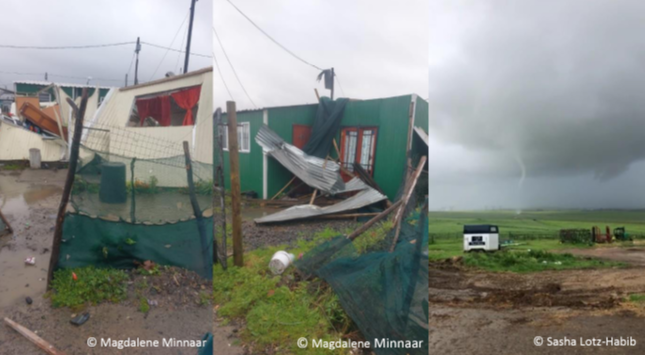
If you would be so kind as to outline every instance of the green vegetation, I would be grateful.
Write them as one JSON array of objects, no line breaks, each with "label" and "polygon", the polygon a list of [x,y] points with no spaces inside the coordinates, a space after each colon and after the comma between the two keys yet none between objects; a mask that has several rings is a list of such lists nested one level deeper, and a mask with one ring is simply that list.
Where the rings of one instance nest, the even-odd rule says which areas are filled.
[{"label": "green vegetation", "polygon": [[[86,268],[68,269],[61,269],[56,271],[52,283],[52,287],[53,291],[49,294],[53,307],[69,307],[73,309],[79,309],[88,304],[97,304],[104,301],[117,302],[124,300],[126,297],[128,275],[124,271],[115,269],[99,269],[92,267],[84,267]],[[77,277],[74,281],[74,273]]]},{"label": "green vegetation", "polygon": [[492,253],[473,253],[464,257],[464,264],[468,266],[475,267],[494,272],[503,271],[508,271],[521,273],[551,270],[597,268],[607,267],[623,266],[623,264],[615,262],[608,262],[596,259],[586,258],[577,258],[568,253],[558,254],[540,250],[531,250],[529,251],[504,251]]},{"label": "green vegetation", "polygon": [[456,212],[429,212],[429,228],[432,240],[447,237],[456,238],[460,236],[463,230],[463,224],[491,224],[498,225],[503,238],[509,237],[509,233],[513,234],[510,238],[519,239],[525,236],[531,239],[538,236],[557,238],[560,229],[591,229],[595,224],[602,229],[607,225],[613,228],[624,226],[628,234],[635,237],[645,237],[645,211],[631,210],[609,210],[595,211],[573,210],[528,210],[518,214],[513,211],[478,211]]},{"label": "green vegetation", "polygon": [[26,166],[24,165],[13,163],[10,163],[0,166],[0,170],[4,170],[11,171],[21,170],[26,168]]},{"label": "green vegetation", "polygon": [[[218,306],[218,316],[224,318],[224,323],[236,318],[244,319],[246,326],[241,333],[242,340],[253,342],[256,347],[269,347],[292,354],[326,354],[347,353],[339,350],[335,352],[324,349],[298,349],[296,342],[298,338],[303,337],[335,341],[355,327],[340,305],[337,296],[327,284],[318,279],[308,280],[301,280],[294,267],[290,267],[282,275],[274,276],[267,267],[273,254],[279,250],[285,250],[286,246],[278,246],[259,249],[245,254],[245,266],[242,268],[230,266],[226,272],[221,267],[215,266],[213,279],[214,301]],[[316,234],[311,241],[299,240],[296,246],[287,249],[295,255],[303,254],[320,244],[342,234],[351,232],[351,228],[342,232],[329,228]],[[354,242],[359,253],[364,251],[383,241],[392,222],[386,222],[369,231]]]},{"label": "green vegetation", "polygon": [[[535,240],[524,240],[518,241],[513,245],[504,248],[508,250],[525,251],[531,250],[540,251],[549,251],[561,249],[580,248],[591,247],[587,245],[580,245],[564,244],[556,239],[537,239]],[[463,241],[460,239],[451,238],[453,239],[437,239],[434,243],[429,246],[429,256],[430,260],[444,259],[456,256],[465,255],[463,251]]]},{"label": "green vegetation", "polygon": [[645,303],[645,294],[640,293],[636,293],[634,294],[630,294],[627,300],[630,302],[637,303]]},{"label": "green vegetation", "polygon": [[142,296],[139,296],[139,305],[138,310],[143,313],[148,313],[150,309],[150,306],[146,298]]},{"label": "green vegetation", "polygon": [[[597,259],[579,258],[569,254],[549,253],[548,251],[576,248],[604,247],[607,245],[572,244],[559,242],[559,233],[560,229],[590,229],[593,225],[601,226],[604,232],[604,226],[608,225],[613,229],[623,225],[629,234],[636,237],[640,236],[645,237],[645,222],[642,211],[621,211],[617,210],[595,211],[584,211],[572,210],[552,211],[541,210],[537,211],[524,211],[519,215],[513,211],[429,212],[429,227],[430,237],[429,256],[430,260],[445,259],[462,255],[465,265],[492,271],[528,272],[550,270],[609,267],[623,265],[619,263],[605,262]],[[500,230],[500,241],[510,243],[502,252],[488,253],[463,253],[463,224],[496,224]],[[611,246],[632,246],[632,242],[612,243]]]}]

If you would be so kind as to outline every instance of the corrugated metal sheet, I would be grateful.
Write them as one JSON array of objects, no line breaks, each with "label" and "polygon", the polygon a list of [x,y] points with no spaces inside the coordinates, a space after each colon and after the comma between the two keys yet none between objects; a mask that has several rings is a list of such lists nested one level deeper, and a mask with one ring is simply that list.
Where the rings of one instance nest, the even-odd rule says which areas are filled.
[{"label": "corrugated metal sheet", "polygon": [[262,147],[264,152],[278,161],[286,168],[308,185],[323,192],[334,194],[345,192],[362,190],[369,187],[356,177],[346,184],[342,179],[340,175],[340,166],[335,162],[315,157],[308,155],[298,148],[292,145],[287,143],[267,126],[263,125],[254,139]]},{"label": "corrugated metal sheet", "polygon": [[368,188],[345,200],[333,205],[324,207],[320,207],[313,205],[302,205],[294,206],[284,210],[255,220],[257,224],[280,222],[315,217],[323,215],[327,215],[354,210],[385,200],[386,196],[373,189],[368,187]]}]

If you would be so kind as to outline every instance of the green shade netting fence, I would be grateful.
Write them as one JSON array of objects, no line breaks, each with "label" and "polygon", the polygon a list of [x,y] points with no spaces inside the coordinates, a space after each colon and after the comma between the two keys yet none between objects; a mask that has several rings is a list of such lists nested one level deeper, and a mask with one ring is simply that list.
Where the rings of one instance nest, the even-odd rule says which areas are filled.
[{"label": "green shade netting fence", "polygon": [[[381,355],[428,354],[428,229],[427,203],[423,209],[410,212],[402,224],[400,236],[393,252],[388,252],[393,240],[394,229],[383,240],[367,246],[358,239],[351,243],[345,236],[340,236],[320,245],[294,264],[298,269],[307,274],[313,274],[327,281],[336,293],[343,308],[358,326],[366,340],[371,343],[376,354]],[[421,347],[415,348],[374,348],[375,339],[385,339],[397,341],[418,341]]]},{"label": "green shade netting fence", "polygon": [[[213,180],[212,165],[195,160],[196,153],[191,150],[192,179],[199,213],[195,213],[191,200],[186,159],[181,141],[170,141],[146,135],[139,132],[155,132],[144,128],[102,126],[95,124],[91,127],[84,129],[79,163],[75,173],[70,203],[63,229],[63,241],[58,267],[80,267],[89,265],[122,268],[132,268],[147,260],[163,265],[173,265],[195,271],[204,277],[212,278],[213,233],[212,220],[212,188]],[[158,127],[154,129],[169,130],[175,127]]]}]

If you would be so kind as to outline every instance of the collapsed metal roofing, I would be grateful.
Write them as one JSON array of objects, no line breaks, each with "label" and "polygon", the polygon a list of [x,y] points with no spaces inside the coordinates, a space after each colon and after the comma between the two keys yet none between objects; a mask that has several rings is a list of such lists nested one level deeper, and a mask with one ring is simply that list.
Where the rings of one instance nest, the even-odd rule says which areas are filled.
[{"label": "collapsed metal roofing", "polygon": [[296,176],[308,185],[323,192],[331,194],[336,194],[346,192],[363,190],[370,188],[361,179],[355,178],[346,183],[342,179],[340,173],[340,166],[336,162],[315,157],[308,155],[298,148],[292,145],[287,143],[279,136],[265,125],[263,124],[255,138],[256,142],[262,147],[264,152],[275,159]]},{"label": "collapsed metal roofing", "polygon": [[321,207],[313,205],[302,205],[294,206],[276,213],[253,220],[259,224],[265,223],[280,222],[291,220],[302,219],[354,210],[385,200],[387,197],[374,189],[368,188],[345,200],[331,206]]},{"label": "collapsed metal roofing", "polygon": [[263,124],[255,138],[256,142],[262,147],[264,152],[275,159],[306,184],[323,192],[331,194],[335,194],[353,191],[359,191],[357,194],[331,206],[321,207],[313,205],[298,205],[270,215],[255,219],[256,223],[260,224],[308,218],[354,210],[385,200],[386,196],[364,183],[360,178],[356,177],[345,183],[340,174],[340,167],[338,163],[308,155],[298,148],[285,142],[280,136]]}]

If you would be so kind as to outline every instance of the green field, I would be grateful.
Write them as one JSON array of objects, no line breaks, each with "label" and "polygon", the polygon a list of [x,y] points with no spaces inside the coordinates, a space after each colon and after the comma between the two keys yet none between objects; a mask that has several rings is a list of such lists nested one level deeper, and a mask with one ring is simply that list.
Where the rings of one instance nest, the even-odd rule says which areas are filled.
[{"label": "green field", "polygon": [[628,235],[636,239],[645,237],[645,211],[611,210],[596,211],[568,210],[557,211],[553,210],[525,211],[518,215],[513,211],[429,212],[429,231],[430,235],[429,256],[431,260],[442,259],[463,255],[463,225],[470,224],[491,224],[499,227],[501,241],[512,239],[514,245],[505,249],[513,251],[546,251],[570,248],[583,248],[591,246],[583,245],[561,244],[558,237],[560,229],[590,229],[595,225],[600,227],[603,233],[607,224],[612,230],[617,227],[625,227]]},{"label": "green field", "polygon": [[460,238],[465,224],[491,224],[498,225],[502,239],[510,234],[520,237],[524,235],[529,236],[550,236],[557,237],[560,229],[589,229],[596,224],[604,232],[605,226],[609,226],[612,230],[617,227],[625,227],[628,234],[635,237],[645,237],[645,210],[533,210],[524,211],[520,214],[516,214],[515,211],[500,211],[435,212],[429,212],[429,228],[431,239],[451,238]]}]

